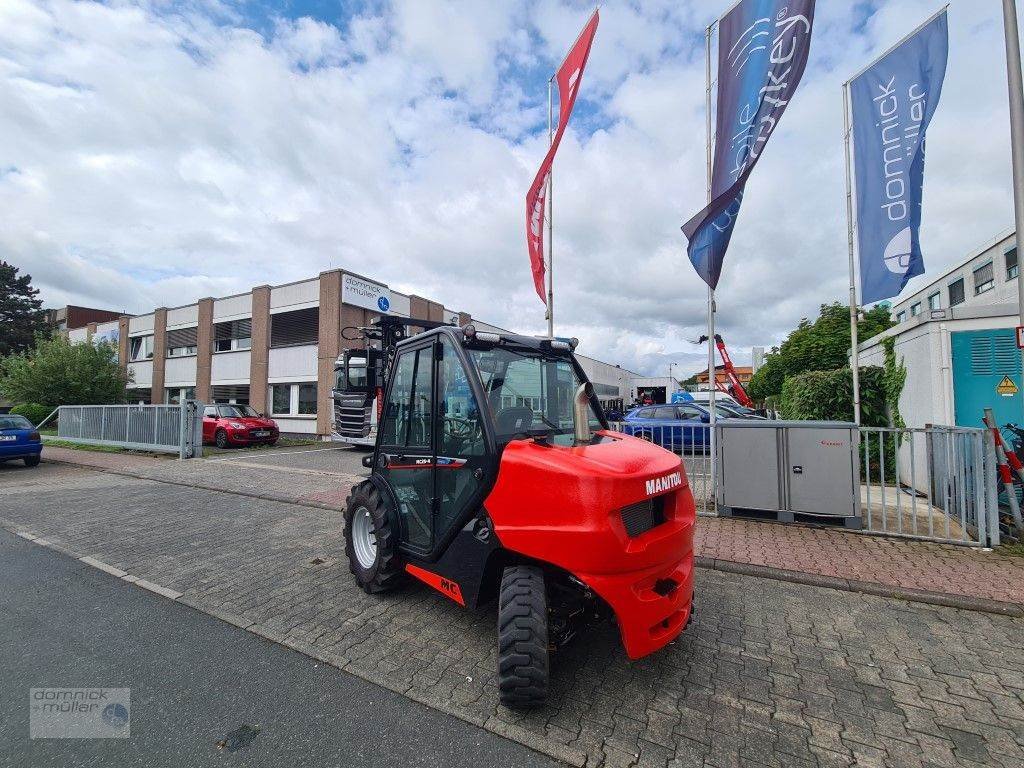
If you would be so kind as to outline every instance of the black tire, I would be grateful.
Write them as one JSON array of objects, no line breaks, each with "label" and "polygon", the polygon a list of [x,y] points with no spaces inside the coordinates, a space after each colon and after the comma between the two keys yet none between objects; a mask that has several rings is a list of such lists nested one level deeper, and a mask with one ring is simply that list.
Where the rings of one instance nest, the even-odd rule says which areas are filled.
[{"label": "black tire", "polygon": [[545,702],[548,689],[549,669],[547,606],[543,571],[539,568],[530,566],[510,566],[503,571],[498,610],[498,665],[500,702],[510,708],[519,709],[539,706]]},{"label": "black tire", "polygon": [[215,443],[217,447],[221,449],[225,449],[228,447],[227,434],[224,429],[218,429],[215,434]]},{"label": "black tire", "polygon": [[35,467],[40,464],[41,458],[38,454],[34,456],[29,456],[24,458],[24,463],[26,467]]},{"label": "black tire", "polygon": [[[401,585],[405,580],[405,573],[398,560],[397,555],[399,535],[388,512],[387,504],[376,487],[368,480],[353,487],[351,495],[347,498],[344,516],[345,551],[349,561],[349,569],[358,584],[365,592],[373,594],[391,590]],[[356,556],[353,545],[352,526],[354,515],[363,508],[369,511],[376,540],[376,555],[372,566],[367,568],[362,565]]]}]

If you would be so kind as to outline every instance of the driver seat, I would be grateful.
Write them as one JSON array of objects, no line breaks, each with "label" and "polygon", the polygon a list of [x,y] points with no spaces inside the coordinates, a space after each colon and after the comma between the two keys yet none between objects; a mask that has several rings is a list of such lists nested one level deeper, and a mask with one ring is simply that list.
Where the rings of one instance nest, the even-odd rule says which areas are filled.
[{"label": "driver seat", "polygon": [[532,408],[521,406],[514,406],[502,409],[495,414],[495,421],[496,433],[500,435],[515,434],[525,432],[532,427],[534,416]]}]

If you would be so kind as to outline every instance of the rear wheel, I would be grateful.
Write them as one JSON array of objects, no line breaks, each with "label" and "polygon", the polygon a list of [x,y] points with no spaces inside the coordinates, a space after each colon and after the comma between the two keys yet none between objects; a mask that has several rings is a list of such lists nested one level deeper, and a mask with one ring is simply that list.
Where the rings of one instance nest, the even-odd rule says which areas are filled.
[{"label": "rear wheel", "polygon": [[396,588],[404,579],[404,573],[397,559],[398,534],[388,514],[387,506],[378,489],[368,480],[354,487],[346,502],[345,518],[345,548],[350,570],[360,587],[368,593],[377,593]]},{"label": "rear wheel", "polygon": [[504,570],[500,592],[498,618],[498,658],[500,702],[509,708],[528,708],[543,704],[547,695],[549,673],[547,604],[543,571],[535,566],[512,566]]},{"label": "rear wheel", "polygon": [[41,458],[38,454],[34,456],[28,456],[24,458],[24,463],[26,467],[34,467],[39,465]]},{"label": "rear wheel", "polygon": [[223,449],[228,447],[228,439],[227,432],[223,429],[217,429],[215,436],[215,442],[217,447]]}]

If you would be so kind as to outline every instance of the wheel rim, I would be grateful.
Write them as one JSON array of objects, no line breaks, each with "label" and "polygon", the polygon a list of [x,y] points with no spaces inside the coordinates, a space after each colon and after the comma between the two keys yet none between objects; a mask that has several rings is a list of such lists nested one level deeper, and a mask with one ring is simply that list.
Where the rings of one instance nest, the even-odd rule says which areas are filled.
[{"label": "wheel rim", "polygon": [[377,547],[377,541],[372,518],[369,510],[365,507],[359,507],[355,512],[352,519],[351,534],[353,549],[358,563],[365,569],[371,568],[376,561]]}]

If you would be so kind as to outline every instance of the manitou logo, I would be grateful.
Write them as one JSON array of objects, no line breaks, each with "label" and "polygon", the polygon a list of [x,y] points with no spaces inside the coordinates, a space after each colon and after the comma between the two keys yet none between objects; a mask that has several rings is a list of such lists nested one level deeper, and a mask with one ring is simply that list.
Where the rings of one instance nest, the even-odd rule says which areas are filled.
[{"label": "manitou logo", "polygon": [[681,472],[676,472],[665,476],[646,481],[646,491],[647,495],[651,495],[672,489],[682,485]]}]

